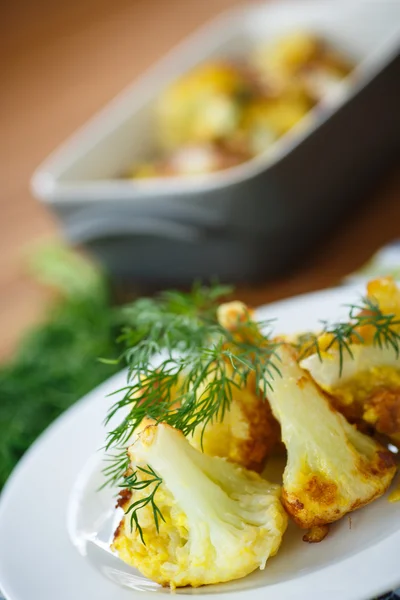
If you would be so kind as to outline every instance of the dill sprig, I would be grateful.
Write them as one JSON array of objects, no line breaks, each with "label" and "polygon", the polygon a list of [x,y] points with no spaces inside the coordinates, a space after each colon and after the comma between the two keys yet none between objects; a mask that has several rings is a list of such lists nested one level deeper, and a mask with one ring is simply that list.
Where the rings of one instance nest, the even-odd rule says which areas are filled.
[{"label": "dill sprig", "polygon": [[231,400],[232,387],[241,388],[245,386],[250,372],[255,372],[257,383],[266,390],[272,387],[271,381],[280,371],[274,359],[277,345],[259,333],[256,325],[249,320],[241,324],[242,329],[247,332],[254,329],[258,334],[257,342],[240,338],[224,328],[218,323],[215,310],[212,318],[209,308],[205,314],[201,311],[176,313],[165,307],[163,295],[158,303],[154,300],[138,300],[132,307],[130,313],[131,324],[127,326],[120,340],[124,340],[128,346],[124,356],[128,366],[128,385],[114,393],[125,393],[110,409],[106,419],[106,424],[122,409],[129,409],[122,421],[109,433],[106,448],[125,446],[135,430],[146,416],[158,422],[166,422],[188,435],[201,425],[204,429],[210,421],[222,420]]},{"label": "dill sprig", "polygon": [[[358,303],[346,305],[349,311],[346,321],[331,324],[326,321],[321,321],[322,329],[318,335],[310,332],[299,337],[298,344],[302,350],[301,358],[316,353],[322,363],[324,357],[323,352],[327,352],[336,347],[339,355],[339,376],[342,376],[344,358],[346,354],[353,360],[352,343],[366,343],[362,332],[365,327],[371,328],[373,332],[372,343],[380,348],[393,348],[398,359],[400,352],[400,333],[397,329],[400,324],[398,317],[392,313],[387,314],[382,312],[377,302],[368,297],[362,297]],[[321,338],[325,333],[330,341],[321,349]]]},{"label": "dill sprig", "polygon": [[[156,504],[154,499],[157,491],[162,482],[162,480],[148,464],[146,468],[137,466],[137,470],[125,478],[125,480],[121,487],[126,488],[132,491],[138,491],[152,487],[147,496],[133,502],[128,508],[124,514],[130,515],[130,525],[132,531],[134,522],[137,532],[138,530],[142,543],[145,545],[142,528],[139,521],[138,512],[150,503],[152,511],[157,533],[159,532],[159,520],[165,520],[159,508]],[[143,479],[143,474],[148,477]]]},{"label": "dill sprig", "polygon": [[[233,388],[245,388],[250,373],[255,374],[256,384],[266,392],[272,386],[273,378],[280,375],[276,351],[278,344],[270,340],[271,321],[255,324],[249,315],[240,322],[235,332],[228,331],[219,324],[217,316],[218,301],[230,290],[219,286],[208,288],[196,286],[191,293],[167,292],[154,299],[140,299],[124,310],[125,325],[119,341],[127,345],[122,357],[128,367],[128,384],[116,393],[124,395],[111,406],[106,419],[107,424],[124,410],[124,417],[108,434],[106,450],[113,452],[104,471],[108,484],[119,484],[134,491],[148,486],[142,483],[138,467],[134,473],[130,470],[125,448],[133,437],[135,431],[146,416],[157,422],[165,422],[188,435],[200,428],[201,440],[208,423],[222,421],[231,404]],[[150,502],[157,525],[161,514],[154,502],[154,495],[160,484],[153,473],[153,490],[148,496],[132,503],[128,510],[140,534],[138,511]],[[260,334],[260,328],[268,330],[266,335]]]},{"label": "dill sprig", "polygon": [[130,461],[128,456],[126,447],[115,447],[112,453],[107,454],[104,459],[106,465],[103,469],[103,474],[105,477],[104,483],[99,488],[99,490],[103,489],[106,487],[115,485],[125,481],[125,477],[128,472],[130,465]]}]

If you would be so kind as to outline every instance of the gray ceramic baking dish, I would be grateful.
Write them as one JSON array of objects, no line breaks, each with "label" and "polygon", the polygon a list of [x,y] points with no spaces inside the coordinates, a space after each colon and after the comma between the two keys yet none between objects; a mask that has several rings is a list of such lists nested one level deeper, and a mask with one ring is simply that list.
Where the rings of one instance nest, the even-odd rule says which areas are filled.
[{"label": "gray ceramic baking dish", "polygon": [[[215,277],[228,281],[255,281],[279,274],[293,264],[341,219],[354,218],[355,203],[399,152],[400,3],[387,0],[299,1],[252,5],[221,16],[178,47],[139,81],[126,90],[42,164],[32,178],[32,190],[60,219],[67,239],[76,244],[83,244],[98,257],[116,277],[131,281],[161,285],[186,284],[195,278],[209,279]],[[167,83],[205,59],[242,54],[261,40],[269,40],[300,27],[321,35],[356,61],[356,69],[331,96],[307,115],[303,121],[275,144],[274,151],[226,171],[199,177],[131,181],[117,178],[137,158],[153,147],[152,111],[154,100]]]}]

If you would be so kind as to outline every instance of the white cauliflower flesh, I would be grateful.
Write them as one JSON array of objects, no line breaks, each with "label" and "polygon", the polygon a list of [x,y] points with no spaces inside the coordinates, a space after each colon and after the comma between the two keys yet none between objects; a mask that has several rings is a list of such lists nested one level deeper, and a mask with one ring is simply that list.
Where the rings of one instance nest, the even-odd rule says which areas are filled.
[{"label": "white cauliflower flesh", "polygon": [[351,354],[344,350],[343,357],[342,369],[340,369],[340,357],[339,350],[333,348],[328,351],[322,353],[321,360],[317,354],[313,354],[301,361],[300,366],[308,371],[316,382],[327,391],[331,391],[351,379],[359,375],[372,369],[383,367],[392,367],[400,371],[400,357],[394,348],[360,344],[353,344],[349,346]]},{"label": "white cauliflower flesh", "polygon": [[[280,487],[263,480],[259,475],[227,462],[222,458],[206,456],[191,446],[182,433],[164,424],[151,424],[142,431],[128,451],[133,470],[150,467],[162,480],[155,494],[154,501],[166,521],[159,519],[159,532],[156,527],[152,507],[148,504],[137,512],[139,523],[142,529],[144,545],[134,522],[132,528],[129,511],[124,517],[116,532],[112,548],[118,553],[121,559],[137,568],[146,576],[163,585],[173,588],[181,586],[197,586],[228,581],[243,577],[258,568],[263,569],[269,557],[277,553],[287,524],[287,517],[280,501]],[[120,504],[127,512],[130,505],[149,495],[149,487],[125,494]],[[149,477],[139,470],[137,474],[145,480]]]},{"label": "white cauliflower flesh", "polygon": [[283,502],[288,512],[299,526],[305,528],[326,524],[337,520],[347,513],[370,502],[384,493],[390,484],[396,469],[393,456],[385,448],[350,425],[343,416],[331,407],[329,401],[307,373],[298,365],[296,352],[290,346],[282,345],[277,352],[280,362],[281,377],[276,377],[273,383],[273,391],[269,392],[268,397],[273,413],[281,425],[282,438],[287,450],[288,457],[283,479]]}]

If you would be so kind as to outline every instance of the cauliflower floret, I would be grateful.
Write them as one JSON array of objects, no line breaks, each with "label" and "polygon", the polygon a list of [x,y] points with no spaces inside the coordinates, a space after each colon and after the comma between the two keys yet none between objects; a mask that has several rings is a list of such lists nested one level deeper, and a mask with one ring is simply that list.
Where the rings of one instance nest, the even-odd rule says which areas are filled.
[{"label": "cauliflower floret", "polygon": [[334,348],[322,354],[322,362],[316,353],[301,361],[300,365],[309,372],[318,385],[325,391],[330,394],[332,404],[349,419],[355,422],[362,421],[372,426],[377,432],[386,436],[396,445],[400,445],[400,358],[394,348],[352,344],[349,348],[351,355],[347,352],[343,354],[341,370],[339,351]]},{"label": "cauliflower floret", "polygon": [[318,101],[351,71],[352,67],[349,61],[335,51],[330,49],[323,41],[308,33],[299,31],[290,34],[281,38],[273,45],[260,46],[253,55],[253,64],[263,78],[268,90],[285,95],[291,90],[301,89],[314,102]]},{"label": "cauliflower floret", "polygon": [[[222,421],[215,420],[207,424],[203,431],[202,425],[198,426],[188,438],[191,444],[196,448],[211,456],[224,457],[244,467],[258,472],[262,471],[266,460],[280,439],[280,432],[279,425],[273,416],[269,405],[257,390],[254,376],[249,376],[246,387],[240,389],[231,385],[231,399],[229,409],[225,411]],[[232,378],[232,367],[226,363],[226,369]],[[201,397],[202,390],[198,390]]]},{"label": "cauliflower floret", "polygon": [[400,316],[400,290],[391,276],[385,276],[387,277],[382,277],[369,281],[367,285],[367,296],[377,302],[382,312],[388,314],[392,313]]},{"label": "cauliflower floret", "polygon": [[[204,430],[200,425],[188,439],[195,447],[212,456],[224,457],[249,469],[260,472],[264,466],[266,458],[280,440],[280,432],[279,425],[271,412],[270,406],[257,388],[254,373],[250,373],[245,387],[231,386],[231,398],[229,410],[225,412],[222,421],[215,420],[207,424]],[[248,341],[260,343],[266,343],[252,319],[252,312],[244,303],[237,301],[221,304],[218,310],[218,322],[234,336],[239,341]],[[234,380],[235,378],[231,364],[227,362],[225,368],[229,376]],[[199,392],[201,398],[207,382]]]},{"label": "cauliflower floret", "polygon": [[[390,326],[390,330],[400,335],[400,290],[397,286],[392,277],[387,276],[372,280],[367,285],[367,290],[366,299],[378,307],[381,313],[385,315],[392,315],[395,317],[394,322]],[[377,330],[372,324],[364,324],[354,328],[354,332],[351,338],[351,343],[355,345],[373,345],[374,340]],[[323,354],[326,350],[338,349],[338,345],[332,333],[324,332],[317,335],[318,347]],[[309,349],[309,339],[305,336],[300,335],[294,340],[300,347],[300,355],[310,356],[312,354]],[[371,310],[364,309],[358,314],[365,317],[371,316]]]},{"label": "cauliflower floret", "polygon": [[[348,350],[344,350],[342,360],[336,343],[332,343],[332,334],[323,334],[318,339],[318,344],[322,353],[321,358],[316,354],[311,354],[301,361],[301,366],[309,371],[313,378],[323,390],[329,393],[332,399],[332,404],[350,420],[371,427],[380,434],[384,435],[393,443],[400,447],[400,357],[394,346],[373,344],[377,329],[371,323],[357,327]],[[384,277],[369,282],[367,286],[367,298],[379,307],[380,311],[385,315],[395,315],[389,330],[395,334],[400,334],[400,325],[395,323],[400,320],[400,291],[391,277]],[[366,309],[361,312],[361,316],[367,317],[374,314]]]},{"label": "cauliflower floret", "polygon": [[273,44],[260,45],[255,51],[252,60],[254,66],[257,70],[265,79],[267,85],[281,91],[292,84],[294,77],[300,69],[318,56],[321,50],[321,44],[315,37],[303,32],[299,31],[280,38]]},{"label": "cauliflower floret", "polygon": [[245,326],[253,316],[254,312],[241,301],[231,301],[220,305],[217,310],[217,317],[220,325],[230,332],[235,332],[240,331],[241,325]]},{"label": "cauliflower floret", "polygon": [[[162,480],[155,494],[154,500],[165,520],[159,519],[159,531],[157,532],[152,507],[148,504],[138,512],[138,519],[143,533],[144,545],[138,530],[131,526],[129,512],[122,520],[117,530],[112,547],[124,561],[136,567],[146,576],[163,585],[169,585],[173,588],[187,585],[196,586],[227,581],[243,577],[258,568],[263,569],[268,558],[277,552],[287,525],[287,517],[280,501],[280,488],[264,480],[256,474],[229,463],[220,458],[210,457],[194,449],[180,432],[164,424],[152,425],[141,431],[135,442],[128,450],[133,470],[139,468],[152,469]],[[149,486],[135,491],[132,498],[125,495],[120,504],[127,511],[132,502],[137,502],[149,495]],[[138,474],[144,480],[150,477],[139,469]]]},{"label": "cauliflower floret", "polygon": [[[268,403],[262,396],[257,388],[254,374],[250,373],[246,386],[241,388],[231,385],[231,398],[229,410],[224,411],[223,420],[215,419],[203,427],[201,423],[187,438],[194,447],[211,456],[217,456],[226,458],[246,468],[260,472],[264,466],[266,457],[270,455],[280,439],[280,432],[279,425],[273,416]],[[220,312],[221,324],[225,325],[227,329],[235,323],[237,328],[239,311],[246,310],[246,314],[250,314],[247,308],[241,303],[233,302],[222,306],[227,309],[232,308],[232,325],[226,320],[228,313]],[[181,374],[176,385],[171,388],[171,408],[179,407],[182,388],[185,384],[185,377]],[[205,400],[205,390],[209,379],[198,390],[197,397],[200,402]],[[142,389],[135,396],[142,399],[148,391],[148,386],[144,377]],[[231,364],[227,361],[225,366],[228,376],[235,380]]]},{"label": "cauliflower floret", "polygon": [[[391,314],[397,316],[399,321],[400,315],[400,291],[392,277],[388,276],[386,277],[381,277],[377,279],[369,281],[367,285],[367,298],[375,303],[383,314],[389,315]],[[358,332],[364,339],[365,343],[372,343],[376,330],[374,327],[368,325],[358,328]],[[400,333],[400,324],[390,326],[392,330]],[[363,314],[368,314],[368,311],[363,311]]]},{"label": "cauliflower floret", "polygon": [[345,514],[370,502],[386,491],[396,471],[394,456],[374,440],[361,433],[340,414],[331,407],[328,400],[313,381],[308,373],[298,365],[296,352],[290,346],[282,345],[277,352],[280,362],[281,377],[275,377],[272,391],[267,394],[272,410],[281,425],[282,439],[287,449],[288,459],[283,478],[283,502],[288,512],[299,526],[307,528],[336,521]]},{"label": "cauliflower floret", "polygon": [[236,129],[240,121],[243,98],[252,94],[252,84],[244,74],[234,65],[222,62],[209,62],[195,68],[170,85],[161,95],[157,103],[156,113],[160,143],[168,149],[176,148],[185,143],[201,143],[224,139],[230,136]]},{"label": "cauliflower floret", "polygon": [[[246,108],[243,119],[243,127],[249,137],[253,140],[263,132],[268,132],[271,143],[286,133],[293,127],[306,115],[310,108],[310,103],[306,96],[301,97],[300,95],[297,97],[283,96],[279,98],[260,98],[253,101]],[[257,152],[257,148],[252,148],[253,152]],[[262,147],[259,151],[265,150]]]}]

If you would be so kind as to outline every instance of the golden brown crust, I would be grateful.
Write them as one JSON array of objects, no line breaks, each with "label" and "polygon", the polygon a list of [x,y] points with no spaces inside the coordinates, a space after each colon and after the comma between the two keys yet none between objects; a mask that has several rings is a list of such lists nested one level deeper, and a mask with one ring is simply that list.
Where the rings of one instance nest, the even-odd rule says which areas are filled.
[{"label": "golden brown crust", "polygon": [[122,532],[122,527],[124,519],[121,519],[121,520],[118,525],[114,532],[113,540],[115,541],[115,540]]},{"label": "golden brown crust", "polygon": [[324,505],[329,506],[333,504],[337,501],[337,496],[338,488],[336,483],[323,480],[323,479],[315,475],[310,478],[305,487],[305,490],[308,495],[313,501],[318,502]]},{"label": "golden brown crust", "polygon": [[387,471],[387,470],[391,469],[396,466],[396,461],[395,457],[390,451],[386,450],[383,450],[378,452],[379,461],[378,464],[378,470],[381,472]]},{"label": "golden brown crust", "polygon": [[273,448],[280,438],[280,428],[279,424],[273,416],[268,401],[259,398],[259,401],[253,404],[242,403],[241,409],[250,427],[248,438],[241,444],[241,455],[246,458],[242,462],[245,468],[259,472],[264,468],[266,456],[269,456]]},{"label": "golden brown crust", "polygon": [[117,499],[116,508],[120,508],[124,509],[126,505],[130,500],[132,496],[132,491],[126,488],[121,490],[119,494]]},{"label": "golden brown crust", "polygon": [[[308,529],[317,526],[325,525],[338,519],[342,516],[341,511],[337,509],[338,492],[337,485],[333,482],[327,481],[313,474],[309,479],[301,493],[296,495],[288,492],[283,487],[282,496],[282,502],[287,512],[298,526],[304,529]],[[305,507],[311,502],[318,504],[318,514]],[[302,503],[302,496],[304,500]]]},{"label": "golden brown crust", "polygon": [[[116,508],[122,508],[125,512],[131,499],[132,497],[132,491],[128,489],[122,489],[119,494],[117,499]],[[125,517],[123,517],[119,523],[114,533],[113,541],[122,533],[122,529]]]},{"label": "golden brown crust", "polygon": [[329,525],[327,524],[325,525],[315,526],[310,529],[302,538],[304,542],[313,543],[318,543],[322,541],[326,537],[329,532]]},{"label": "golden brown crust", "polygon": [[[311,475],[301,490],[295,494],[289,493],[283,487],[282,496],[282,502],[287,512],[299,527],[306,529],[331,523],[341,518],[344,514],[355,510],[371,502],[382,494],[384,490],[380,487],[370,496],[362,500],[358,499],[344,509],[340,509],[341,503],[337,483],[325,479],[317,475]],[[396,466],[396,461],[394,455],[383,447],[376,453],[376,459],[371,462],[360,460],[356,468],[367,478],[381,476],[383,481],[390,473],[394,473]]]},{"label": "golden brown crust", "polygon": [[390,389],[381,388],[374,391],[365,402],[364,407],[364,417],[369,423],[373,424],[378,432],[390,436],[394,434],[400,434],[400,388]]}]

